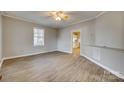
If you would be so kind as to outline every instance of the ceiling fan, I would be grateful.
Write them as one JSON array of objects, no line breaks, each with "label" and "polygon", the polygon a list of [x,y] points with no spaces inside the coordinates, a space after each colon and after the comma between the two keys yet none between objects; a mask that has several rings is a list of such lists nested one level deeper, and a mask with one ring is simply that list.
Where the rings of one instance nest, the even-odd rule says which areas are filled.
[{"label": "ceiling fan", "polygon": [[69,18],[70,17],[63,12],[61,11],[54,11],[56,12],[51,12],[50,11],[49,16],[52,17],[57,21],[68,20]]}]

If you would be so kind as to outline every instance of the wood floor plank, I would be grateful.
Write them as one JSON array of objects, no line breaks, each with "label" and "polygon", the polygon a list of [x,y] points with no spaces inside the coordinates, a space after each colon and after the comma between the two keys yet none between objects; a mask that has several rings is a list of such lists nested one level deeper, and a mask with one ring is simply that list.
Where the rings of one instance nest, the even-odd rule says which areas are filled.
[{"label": "wood floor plank", "polygon": [[102,68],[91,62],[85,58],[81,56],[72,54],[70,54],[59,52],[56,51],[56,52],[47,53],[33,56],[27,57],[18,58],[9,60],[7,60],[3,63],[2,70],[2,74],[3,76],[1,81],[4,82],[43,82],[90,82],[88,81],[92,82],[113,81],[123,81],[114,75],[108,72]]}]

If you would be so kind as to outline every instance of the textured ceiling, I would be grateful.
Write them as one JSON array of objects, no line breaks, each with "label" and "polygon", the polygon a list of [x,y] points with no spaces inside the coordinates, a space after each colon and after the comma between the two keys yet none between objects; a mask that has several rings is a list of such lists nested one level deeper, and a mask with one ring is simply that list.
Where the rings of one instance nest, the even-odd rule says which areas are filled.
[{"label": "textured ceiling", "polygon": [[42,25],[54,28],[62,28],[76,23],[89,19],[93,18],[103,12],[97,11],[64,11],[65,14],[69,16],[69,20],[63,21],[57,21],[51,17],[48,17],[48,15],[50,11],[4,11],[4,14],[10,16],[18,18],[25,19],[30,21],[35,22]]}]

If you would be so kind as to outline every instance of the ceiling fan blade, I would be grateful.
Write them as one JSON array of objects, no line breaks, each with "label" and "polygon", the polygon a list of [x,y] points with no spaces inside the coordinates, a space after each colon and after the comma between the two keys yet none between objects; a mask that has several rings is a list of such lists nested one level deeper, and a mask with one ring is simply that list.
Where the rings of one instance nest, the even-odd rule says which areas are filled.
[{"label": "ceiling fan blade", "polygon": [[67,20],[69,19],[69,16],[65,16],[64,19]]},{"label": "ceiling fan blade", "polygon": [[69,16],[64,14],[64,12],[60,11],[56,12],[52,11],[54,12],[49,12],[47,17],[53,17],[55,20],[58,16],[59,17],[63,20],[68,20],[69,18]]},{"label": "ceiling fan blade", "polygon": [[60,17],[64,20],[68,20],[69,18],[69,16],[65,15],[64,15]]}]

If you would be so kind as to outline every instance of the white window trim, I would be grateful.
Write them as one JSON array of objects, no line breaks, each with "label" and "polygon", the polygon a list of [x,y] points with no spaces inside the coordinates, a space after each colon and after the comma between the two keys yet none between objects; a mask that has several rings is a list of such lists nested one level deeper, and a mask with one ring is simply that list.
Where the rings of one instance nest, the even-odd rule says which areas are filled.
[{"label": "white window trim", "polygon": [[[33,28],[33,45],[34,47],[40,47],[40,46],[44,46],[44,34],[45,34],[45,30],[41,28],[35,27]],[[39,39],[42,39],[41,43],[38,44],[38,40],[37,43],[35,41],[34,39],[35,39],[36,36],[35,35],[35,29],[43,30],[43,32],[42,31],[43,35],[40,36],[37,36],[37,37],[42,37],[42,38],[39,38]],[[37,39],[38,39],[38,38]]]}]

